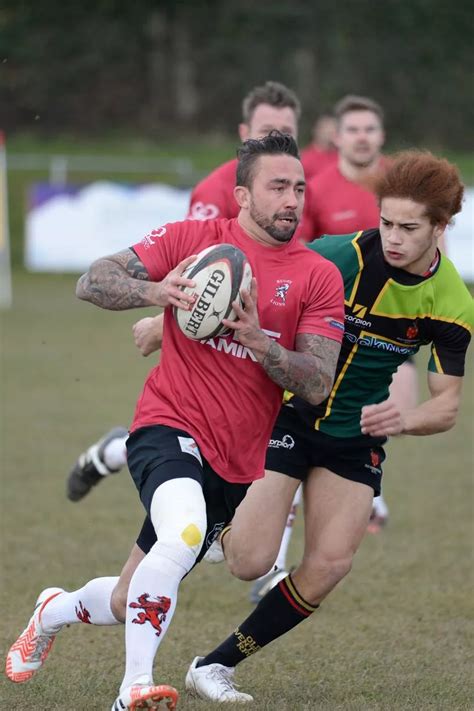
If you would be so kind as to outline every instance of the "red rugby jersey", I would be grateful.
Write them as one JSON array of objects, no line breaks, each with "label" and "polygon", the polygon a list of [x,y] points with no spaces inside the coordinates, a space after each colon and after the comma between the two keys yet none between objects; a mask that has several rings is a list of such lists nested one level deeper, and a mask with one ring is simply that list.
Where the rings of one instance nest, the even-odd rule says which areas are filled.
[{"label": "red rugby jersey", "polygon": [[[308,203],[309,219],[314,239],[324,234],[347,234],[360,230],[365,230],[378,227],[380,214],[379,208],[374,194],[360,184],[350,181],[341,174],[338,165],[334,165],[310,180],[311,199]],[[386,163],[381,163],[382,170]]]},{"label": "red rugby jersey", "polygon": [[[273,424],[281,404],[282,390],[268,376],[251,351],[243,346],[230,334],[199,342],[186,338],[177,326],[170,308],[166,308],[161,361],[149,374],[138,402],[131,430],[154,424],[163,424],[185,430],[195,439],[203,455],[218,474],[227,481],[245,483],[263,476],[265,455]],[[341,342],[344,317],[342,277],[333,264],[305,247],[296,239],[275,248],[259,244],[241,228],[237,220],[218,219],[205,221],[187,221],[165,225],[147,236],[133,248],[146,267],[152,280],[160,280],[185,257],[198,252],[205,247],[224,242],[236,245],[246,254],[258,283],[258,310],[261,326],[269,336],[288,349],[294,350],[296,334],[301,333],[318,334]]]},{"label": "red rugby jersey", "polygon": [[306,180],[308,181],[315,175],[319,174],[332,165],[338,162],[338,150],[322,150],[311,144],[301,151],[301,161],[304,169]]}]

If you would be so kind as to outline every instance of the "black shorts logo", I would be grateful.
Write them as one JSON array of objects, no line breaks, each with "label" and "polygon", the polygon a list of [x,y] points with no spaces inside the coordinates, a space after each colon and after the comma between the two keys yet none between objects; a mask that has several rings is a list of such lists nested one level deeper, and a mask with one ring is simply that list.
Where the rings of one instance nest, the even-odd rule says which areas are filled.
[{"label": "black shorts logo", "polygon": [[209,548],[219,535],[225,526],[226,522],[221,522],[214,525],[212,529],[207,535],[205,541],[206,549]]},{"label": "black shorts logo", "polygon": [[280,439],[270,439],[269,444],[269,448],[280,449],[280,448],[289,449],[293,449],[295,445],[295,441],[291,435],[286,434]]},{"label": "black shorts logo", "polygon": [[376,449],[370,449],[370,464],[366,463],[364,466],[369,469],[372,473],[377,475],[381,475],[382,471],[380,466],[382,459],[381,455]]}]

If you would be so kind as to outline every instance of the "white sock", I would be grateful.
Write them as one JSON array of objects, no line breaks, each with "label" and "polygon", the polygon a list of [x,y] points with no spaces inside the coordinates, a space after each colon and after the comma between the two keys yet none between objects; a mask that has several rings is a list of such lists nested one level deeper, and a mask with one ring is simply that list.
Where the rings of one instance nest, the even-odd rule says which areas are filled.
[{"label": "white sock", "polygon": [[130,686],[140,677],[144,677],[149,684],[153,684],[153,662],[159,646],[165,635],[175,611],[179,584],[195,561],[194,556],[191,565],[181,564],[173,559],[176,555],[176,551],[167,548],[166,544],[157,542],[140,564],[131,579],[127,600],[126,623],[126,668],[120,691]]},{"label": "white sock", "polygon": [[104,462],[107,468],[112,471],[118,471],[126,465],[127,461],[126,442],[128,438],[128,435],[124,437],[112,439],[106,446],[103,451],[102,456]]},{"label": "white sock", "polygon": [[175,611],[179,584],[186,573],[192,568],[202,546],[206,529],[206,506],[201,486],[193,479],[184,478],[170,480],[160,485],[153,495],[150,515],[158,540],[139,565],[132,577],[128,591],[125,634],[126,650],[126,670],[121,686],[122,691],[140,679],[140,683],[153,684],[153,664],[155,655],[165,635]]},{"label": "white sock", "polygon": [[90,580],[84,587],[72,592],[65,592],[58,595],[47,604],[43,610],[41,617],[42,626],[48,631],[54,630],[68,624],[74,624],[79,622],[97,625],[115,625],[121,623],[113,615],[110,606],[111,595],[118,581],[119,577],[104,577]]},{"label": "white sock", "polygon": [[389,512],[388,507],[382,495],[378,495],[380,496],[374,497],[373,504],[373,510],[377,516],[379,516],[383,518],[387,518]]},{"label": "white sock", "polygon": [[287,563],[287,555],[289,546],[293,531],[294,522],[298,506],[301,500],[301,485],[297,490],[294,497],[291,508],[283,534],[277,558],[275,562],[275,566],[280,569],[286,569]]}]

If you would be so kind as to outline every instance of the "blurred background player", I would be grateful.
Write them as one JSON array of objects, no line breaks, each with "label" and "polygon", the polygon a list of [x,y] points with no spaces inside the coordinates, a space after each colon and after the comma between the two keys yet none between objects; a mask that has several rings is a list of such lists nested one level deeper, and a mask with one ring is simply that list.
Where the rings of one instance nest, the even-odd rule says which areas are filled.
[{"label": "blurred background player", "polygon": [[385,141],[385,134],[383,124],[383,110],[377,103],[369,98],[350,95],[340,100],[333,109],[336,122],[335,142],[338,152],[337,160],[311,181],[311,202],[309,206],[312,226],[316,237],[323,235],[345,234],[357,229],[369,229],[377,226],[379,219],[379,207],[375,196],[370,188],[374,180],[387,166],[387,159],[383,157],[381,151]]},{"label": "blurred background player", "polygon": [[312,142],[301,151],[301,159],[304,169],[307,181],[338,161],[338,154],[335,139],[337,127],[335,116],[329,113],[322,113],[316,120],[312,129]]}]

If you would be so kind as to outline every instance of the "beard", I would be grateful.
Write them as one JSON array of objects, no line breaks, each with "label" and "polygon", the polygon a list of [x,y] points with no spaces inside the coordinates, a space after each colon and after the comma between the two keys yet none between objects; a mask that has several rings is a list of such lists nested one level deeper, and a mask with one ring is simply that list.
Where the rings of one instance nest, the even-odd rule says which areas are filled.
[{"label": "beard", "polygon": [[[266,233],[278,242],[285,243],[291,240],[298,226],[298,219],[294,211],[287,211],[276,213],[270,218],[258,211],[252,201],[249,212],[250,216],[259,227],[263,229]],[[278,227],[275,221],[286,218],[291,220],[286,227]]]},{"label": "beard", "polygon": [[361,153],[355,150],[350,157],[346,157],[347,162],[355,168],[367,168],[372,166],[376,164],[379,159],[379,155],[378,151],[371,151],[368,149]]}]

